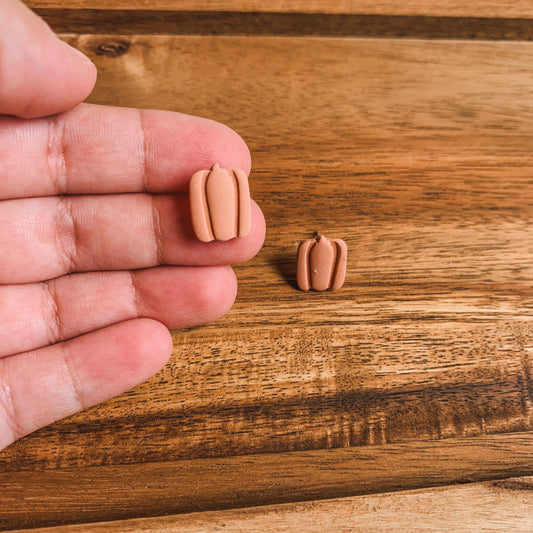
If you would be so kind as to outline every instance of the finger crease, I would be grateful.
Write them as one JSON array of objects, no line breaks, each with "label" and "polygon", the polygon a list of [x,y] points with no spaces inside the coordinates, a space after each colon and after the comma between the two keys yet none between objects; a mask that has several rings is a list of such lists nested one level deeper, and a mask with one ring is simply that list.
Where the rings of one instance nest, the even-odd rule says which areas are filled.
[{"label": "finger crease", "polygon": [[[142,109],[138,109],[141,138],[139,144],[140,148],[141,174],[141,190],[148,191],[147,182],[147,177],[148,173],[147,164],[146,131],[144,121],[144,113]],[[156,258],[158,264],[164,264],[163,257],[162,236],[159,212],[152,196],[152,216]]]},{"label": "finger crease", "polygon": [[146,134],[144,120],[144,113],[142,109],[139,109],[138,111],[140,127],[140,131],[141,139],[140,137],[139,147],[141,167],[141,191],[147,191],[147,157],[146,138]]},{"label": "finger crease", "polygon": [[130,274],[130,288],[131,296],[135,311],[137,317],[141,316],[142,302],[141,292],[139,291],[135,272],[131,271]]},{"label": "finger crease", "polygon": [[67,372],[68,379],[68,383],[71,389],[72,397],[76,405],[76,410],[79,411],[83,410],[88,406],[83,402],[82,398],[81,387],[81,383],[79,379],[75,370],[75,367],[70,357],[65,344],[61,345],[56,345],[62,348],[63,361]]},{"label": "finger crease", "polygon": [[54,344],[60,339],[64,338],[59,302],[56,290],[50,282],[43,282],[41,285],[45,295],[47,307],[46,305],[47,312],[45,318],[45,325],[48,330],[49,340],[49,344]]},{"label": "finger crease", "polygon": [[47,155],[48,174],[55,194],[66,194],[68,188],[67,183],[66,160],[65,135],[65,130],[64,121],[57,116],[51,119],[48,132]]},{"label": "finger crease", "polygon": [[155,201],[155,196],[151,195],[152,218],[153,224],[153,230],[155,245],[155,249],[157,264],[161,265],[165,263],[164,258],[162,238],[162,234],[160,214]]},{"label": "finger crease", "polygon": [[6,379],[5,374],[5,362],[0,360],[0,412],[3,413],[7,426],[12,435],[12,442],[24,436],[26,432],[18,422],[19,418],[9,383]]},{"label": "finger crease", "polygon": [[56,212],[55,225],[55,229],[56,247],[60,262],[65,273],[78,271],[77,264],[77,259],[79,255],[79,240],[77,224],[73,212],[72,203],[68,197],[59,196]]}]

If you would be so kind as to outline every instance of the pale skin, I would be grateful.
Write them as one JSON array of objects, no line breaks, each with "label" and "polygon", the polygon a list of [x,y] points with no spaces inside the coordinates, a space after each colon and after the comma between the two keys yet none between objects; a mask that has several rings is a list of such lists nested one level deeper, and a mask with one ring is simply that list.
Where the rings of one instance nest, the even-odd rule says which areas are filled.
[{"label": "pale skin", "polygon": [[251,259],[261,248],[265,233],[264,217],[254,203],[250,236],[225,242],[202,243],[193,237],[186,193],[191,174],[214,164],[250,172],[250,156],[246,144],[234,131],[219,123],[178,113],[97,106],[81,103],[90,94],[96,79],[96,68],[89,60],[60,41],[44,23],[17,0],[1,0],[0,9],[0,250],[0,449],[43,426],[122,393],[152,376],[165,365],[173,349],[169,330],[199,325],[218,319],[233,305],[237,283],[231,265]]}]

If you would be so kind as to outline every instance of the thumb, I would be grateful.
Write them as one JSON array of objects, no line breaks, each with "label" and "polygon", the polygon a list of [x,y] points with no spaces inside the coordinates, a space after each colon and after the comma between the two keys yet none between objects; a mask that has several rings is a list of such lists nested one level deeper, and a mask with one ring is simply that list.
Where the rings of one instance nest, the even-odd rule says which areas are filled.
[{"label": "thumb", "polygon": [[8,114],[26,118],[45,116],[68,110],[84,100],[91,92],[96,79],[96,68],[92,62],[80,52],[61,41],[43,21],[18,0],[0,0],[0,114]]}]

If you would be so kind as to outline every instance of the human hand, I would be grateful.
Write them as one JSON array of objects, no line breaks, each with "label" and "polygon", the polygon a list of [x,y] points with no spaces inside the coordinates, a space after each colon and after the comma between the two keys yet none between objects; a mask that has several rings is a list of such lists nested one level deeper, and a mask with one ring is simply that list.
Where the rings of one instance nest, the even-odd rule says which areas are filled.
[{"label": "human hand", "polygon": [[165,364],[173,348],[168,328],[184,328],[214,320],[230,309],[236,294],[236,279],[229,265],[247,260],[257,253],[264,241],[264,218],[254,203],[252,231],[248,237],[224,242],[202,243],[192,233],[186,193],[188,181],[194,172],[218,164],[250,170],[249,149],[231,129],[209,120],[164,111],[146,111],[81,104],[94,85],[97,70],[87,58],[58,40],[45,24],[17,0],[2,0],[0,7],[0,127],[0,417],[0,449],[36,429],[119,394],[150,377]]}]

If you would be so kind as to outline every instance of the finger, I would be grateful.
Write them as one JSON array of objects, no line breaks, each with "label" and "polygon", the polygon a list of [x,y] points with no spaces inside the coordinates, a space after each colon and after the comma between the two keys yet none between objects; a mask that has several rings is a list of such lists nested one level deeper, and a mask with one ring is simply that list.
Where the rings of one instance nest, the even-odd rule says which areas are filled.
[{"label": "finger", "polygon": [[41,117],[65,111],[82,102],[91,92],[96,79],[96,68],[92,62],[80,52],[60,40],[43,21],[17,0],[2,0],[0,7],[0,114],[16,115],[25,118]]},{"label": "finger", "polygon": [[0,285],[0,318],[2,325],[0,336],[0,358],[53,344],[120,322],[136,318],[151,318],[160,322],[170,329],[185,328],[214,321],[226,313],[234,302],[237,288],[235,275],[229,266],[215,267],[163,267],[131,272],[104,272],[70,275],[46,282],[26,285]]},{"label": "finger", "polygon": [[248,236],[224,242],[215,241],[208,243],[200,242],[193,234],[188,205],[188,198],[184,195],[152,195],[140,193],[135,194],[91,196],[55,197],[0,201],[0,249],[11,251],[0,255],[0,283],[27,283],[55,278],[71,272],[83,272],[99,270],[126,270],[147,268],[159,265],[220,265],[235,264],[253,257],[262,246],[265,233],[264,217],[255,203],[252,212],[252,231]]},{"label": "finger", "polygon": [[230,128],[211,120],[165,111],[126,109],[84,104],[62,115],[29,122],[14,118],[0,118],[0,199],[66,194],[147,192],[169,192],[186,191],[191,176],[198,170],[208,168],[217,163],[224,167],[237,167],[248,173],[250,169],[250,154],[244,141]]},{"label": "finger", "polygon": [[137,319],[112,326],[66,342],[0,360],[0,450],[15,440],[41,427],[115,396],[142,382],[155,373],[165,364],[172,350],[172,341],[168,330],[158,322],[147,319]]}]

